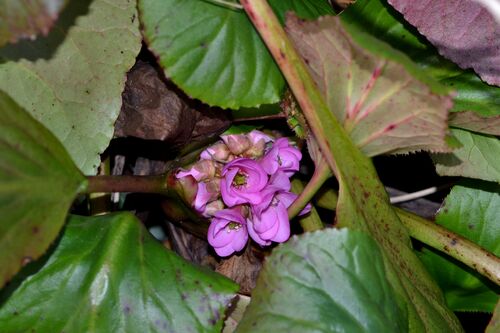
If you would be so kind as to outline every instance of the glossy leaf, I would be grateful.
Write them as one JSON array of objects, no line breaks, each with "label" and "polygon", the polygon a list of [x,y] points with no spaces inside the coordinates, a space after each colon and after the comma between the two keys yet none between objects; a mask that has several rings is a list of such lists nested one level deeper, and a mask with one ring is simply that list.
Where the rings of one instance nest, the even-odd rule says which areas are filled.
[{"label": "glossy leaf", "polygon": [[402,153],[420,150],[441,151],[451,151],[445,141],[447,130],[447,119],[448,111],[451,107],[451,97],[445,94],[447,90],[428,78],[420,77],[417,70],[403,54],[368,36],[357,37],[344,29],[339,19],[334,17],[324,17],[314,22],[304,22],[292,17],[287,20],[287,31],[309,68],[330,109],[347,131],[356,145],[369,157],[385,153]]},{"label": "glossy leaf", "polygon": [[415,28],[408,24],[400,14],[387,4],[385,0],[359,0],[340,15],[343,22],[353,29],[362,31],[388,43],[393,47],[405,53],[427,73],[457,92],[454,98],[454,108],[450,111],[472,111],[483,117],[500,116],[500,110],[498,106],[500,102],[500,89],[482,82],[472,71],[463,71],[453,63],[439,56],[435,48],[431,45],[417,32]]},{"label": "glossy leaf", "polygon": [[64,145],[79,168],[86,174],[95,173],[100,162],[100,154],[108,145],[114,130],[113,125],[119,113],[121,105],[121,94],[123,90],[127,71],[131,68],[140,49],[141,45],[135,2],[127,0],[84,0],[70,2],[48,36],[32,41],[24,41],[0,48],[0,89],[4,90],[19,104],[52,131]]},{"label": "glossy leaf", "polygon": [[494,17],[482,3],[475,1],[449,0],[445,1],[437,0],[425,0],[421,1],[405,0],[388,0],[391,5],[404,15],[405,19],[418,29],[439,51],[442,55],[456,63],[462,68],[473,68],[483,80],[492,85],[500,85],[500,27]]},{"label": "glossy leaf", "polygon": [[164,247],[153,238],[134,216],[128,213],[120,213],[111,215],[95,217],[71,217],[62,237],[54,252],[41,270],[24,281],[0,309],[0,320],[3,333],[36,331],[42,333],[69,332],[219,332],[222,326],[225,307],[236,292],[237,286],[229,280],[211,271],[194,266]]},{"label": "glossy leaf", "polygon": [[86,182],[61,144],[49,131],[22,109],[10,98],[0,90],[0,254],[0,289],[25,264],[41,256],[53,241],[62,227],[71,204],[78,192],[85,186]]},{"label": "glossy leaf", "polygon": [[57,19],[60,12],[66,4],[67,0],[37,0],[28,2],[16,0],[0,0],[0,47],[8,42],[13,43],[20,39],[27,38],[35,39],[38,34],[47,35]]},{"label": "glossy leaf", "polygon": [[452,134],[460,142],[462,146],[451,153],[445,154],[434,154],[432,157],[435,164],[437,172],[441,175],[452,176],[462,176],[492,181],[500,182],[500,140],[493,136],[474,133],[460,129],[452,129]]},{"label": "glossy leaf", "polygon": [[236,332],[408,332],[407,310],[401,302],[401,296],[392,287],[386,276],[386,269],[382,252],[375,241],[365,233],[354,231],[329,229],[292,238],[289,242],[275,249],[264,265],[252,295],[252,299]]},{"label": "glossy leaf", "polygon": [[[243,11],[233,10],[214,4],[209,1],[191,0],[139,0],[140,19],[144,27],[144,37],[149,47],[159,58],[160,65],[164,68],[166,76],[173,80],[188,95],[209,104],[229,108],[251,107],[278,102],[284,87],[284,80],[277,66]],[[282,17],[288,10],[296,11],[300,16],[310,18],[331,13],[331,8],[325,0],[316,1],[310,0],[275,0],[270,2]]]},{"label": "glossy leaf", "polygon": [[[444,205],[436,216],[436,223],[470,240],[500,257],[500,226],[498,222],[500,207],[500,185],[490,183],[470,182],[463,185],[455,186],[445,200]],[[500,288],[469,268],[446,256],[437,252],[425,249],[420,257],[430,272],[443,290],[449,307],[455,311],[477,311],[492,312],[499,298]]]}]

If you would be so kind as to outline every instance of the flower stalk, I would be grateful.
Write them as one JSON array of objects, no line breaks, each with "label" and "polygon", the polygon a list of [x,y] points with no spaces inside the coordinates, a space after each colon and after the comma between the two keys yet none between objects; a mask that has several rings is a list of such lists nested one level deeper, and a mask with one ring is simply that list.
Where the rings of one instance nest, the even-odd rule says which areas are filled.
[{"label": "flower stalk", "polygon": [[[500,286],[500,258],[476,244],[457,234],[433,222],[412,213],[399,208],[395,208],[396,213],[411,237],[437,250],[443,252],[466,265],[492,281]],[[320,207],[331,210],[336,210],[336,206],[338,197],[337,192],[331,189],[322,193],[316,203]]]},{"label": "flower stalk", "polygon": [[88,185],[85,193],[101,193],[124,192],[146,193],[169,194],[169,187],[167,183],[167,175],[151,176],[120,175],[122,176],[87,176]]},{"label": "flower stalk", "polygon": [[291,219],[298,215],[301,210],[307,205],[325,182],[327,180],[331,177],[331,173],[329,168],[326,163],[321,163],[315,170],[313,175],[311,179],[300,193],[298,197],[288,209],[288,214],[290,219]]}]

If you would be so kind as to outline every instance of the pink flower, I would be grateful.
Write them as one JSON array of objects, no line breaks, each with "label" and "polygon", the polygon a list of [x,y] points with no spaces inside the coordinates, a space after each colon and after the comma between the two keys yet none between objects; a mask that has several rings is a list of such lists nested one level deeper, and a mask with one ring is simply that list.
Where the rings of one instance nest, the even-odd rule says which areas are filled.
[{"label": "pink flower", "polygon": [[245,218],[242,216],[240,207],[236,207],[234,208],[222,210],[217,212],[211,222],[209,227],[207,236],[209,244],[213,247],[217,254],[222,257],[228,256],[235,252],[242,250],[246,244],[248,239],[248,235]]},{"label": "pink flower", "polygon": [[222,171],[222,177],[220,186],[222,198],[225,204],[230,207],[241,204],[249,203],[254,205],[262,202],[262,191],[268,183],[268,176],[259,163],[251,159],[245,158],[239,158],[232,161],[225,166]]},{"label": "pink flower", "polygon": [[[297,196],[296,194],[289,192],[279,192],[273,199],[270,205],[258,213],[254,212],[252,220],[247,220],[247,227],[251,238],[256,242],[262,246],[269,245],[272,241],[281,243],[286,241],[290,236],[290,226],[287,209],[293,202]],[[302,215],[308,213],[311,208],[310,204],[299,214]]]},{"label": "pink flower", "polygon": [[285,172],[288,176],[292,176],[295,172],[299,170],[299,161],[301,160],[302,156],[301,152],[295,147],[290,145],[287,138],[278,138],[274,143],[272,147],[265,155],[261,160],[260,163],[264,170],[270,175],[274,174],[277,170],[281,170]]},{"label": "pink flower", "polygon": [[290,191],[291,187],[290,179],[283,171],[278,171],[271,176],[268,185],[262,190],[261,195],[261,203],[252,206],[252,211],[257,214],[259,214],[270,205],[276,193],[281,192],[286,192]]}]

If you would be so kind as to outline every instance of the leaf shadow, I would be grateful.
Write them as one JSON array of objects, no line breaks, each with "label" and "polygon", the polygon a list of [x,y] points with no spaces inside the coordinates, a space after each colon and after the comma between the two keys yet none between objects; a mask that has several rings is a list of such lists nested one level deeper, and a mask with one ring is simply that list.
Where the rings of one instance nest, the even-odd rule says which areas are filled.
[{"label": "leaf shadow", "polygon": [[80,0],[78,1],[70,1],[61,13],[53,28],[52,28],[47,36],[39,36],[34,40],[25,39],[13,44],[8,44],[0,49],[0,64],[9,61],[17,61],[23,59],[31,61],[41,60],[39,59],[47,60],[51,59],[57,51],[60,46],[64,41],[70,28],[74,26],[78,17],[84,16],[89,13],[89,8],[92,0]]},{"label": "leaf shadow", "polygon": [[463,162],[462,160],[457,157],[454,153],[434,153],[432,154],[437,162],[447,167],[455,167],[460,166]]}]

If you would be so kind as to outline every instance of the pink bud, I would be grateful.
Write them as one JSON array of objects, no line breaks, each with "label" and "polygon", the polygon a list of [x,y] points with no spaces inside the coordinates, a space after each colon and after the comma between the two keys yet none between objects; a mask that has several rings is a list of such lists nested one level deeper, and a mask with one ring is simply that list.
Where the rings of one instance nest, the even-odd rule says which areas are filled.
[{"label": "pink bud", "polygon": [[222,161],[226,161],[228,158],[230,153],[229,149],[226,144],[222,142],[218,142],[204,150],[200,155],[201,159],[210,160]]},{"label": "pink bud", "polygon": [[229,135],[225,135],[221,136],[222,139],[232,153],[236,155],[239,155],[243,153],[250,148],[252,144],[250,140],[248,139],[246,135],[242,134],[233,134]]},{"label": "pink bud", "polygon": [[224,203],[220,200],[214,200],[214,201],[207,203],[203,212],[202,213],[203,216],[205,217],[209,217],[213,216],[219,211],[223,210],[225,206],[224,207]]},{"label": "pink bud", "polygon": [[203,213],[205,209],[206,204],[218,198],[220,194],[220,178],[215,177],[205,182],[202,181],[198,183],[198,188],[195,200],[193,206],[198,212]]},{"label": "pink bud", "polygon": [[263,142],[265,144],[264,145],[268,143],[273,141],[273,139],[271,137],[264,133],[260,131],[256,130],[253,130],[247,134],[247,136],[253,145]]},{"label": "pink bud", "polygon": [[186,203],[191,204],[194,202],[198,191],[198,184],[194,178],[195,177],[189,176],[183,177],[179,178],[179,177],[172,174],[168,178],[168,182],[172,189],[173,187],[177,193]]},{"label": "pink bud", "polygon": [[211,178],[215,176],[216,171],[216,167],[214,161],[202,159],[193,165],[189,170],[185,170],[181,169],[177,172],[176,177],[181,178],[185,177],[189,175],[196,179],[198,181]]}]

